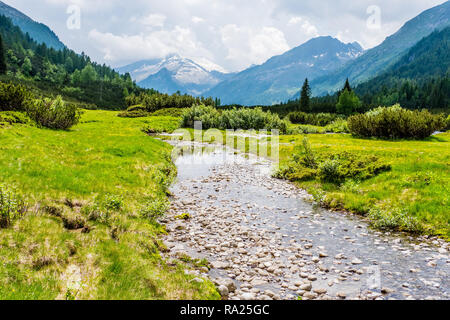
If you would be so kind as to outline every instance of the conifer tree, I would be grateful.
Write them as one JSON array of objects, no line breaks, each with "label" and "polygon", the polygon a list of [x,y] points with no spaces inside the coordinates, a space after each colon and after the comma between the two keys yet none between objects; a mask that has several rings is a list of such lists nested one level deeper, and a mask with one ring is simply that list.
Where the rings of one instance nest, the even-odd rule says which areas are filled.
[{"label": "conifer tree", "polygon": [[0,34],[0,74],[6,74],[7,70],[7,67],[5,55],[4,45],[2,36]]},{"label": "conifer tree", "polygon": [[300,110],[305,112],[312,111],[310,110],[311,90],[309,84],[307,77],[302,87],[300,101]]}]

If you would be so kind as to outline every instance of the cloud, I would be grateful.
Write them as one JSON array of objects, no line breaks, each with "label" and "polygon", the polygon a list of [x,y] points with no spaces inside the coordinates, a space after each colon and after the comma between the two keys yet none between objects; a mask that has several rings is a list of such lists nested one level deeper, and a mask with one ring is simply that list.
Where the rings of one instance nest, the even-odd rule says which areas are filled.
[{"label": "cloud", "polygon": [[200,17],[195,16],[193,17],[192,18],[192,22],[196,23],[200,23],[205,21],[206,20]]},{"label": "cloud", "polygon": [[185,57],[190,58],[209,69],[213,68],[223,70],[219,65],[215,68],[216,64],[212,60],[212,54],[208,50],[204,48],[202,43],[197,40],[195,34],[188,28],[184,28],[176,25],[172,30],[162,30],[136,35],[117,35],[108,32],[104,33],[95,29],[89,32],[89,38],[103,54],[103,60],[112,63],[123,60],[128,61],[134,61],[155,58],[161,58],[174,53],[181,53]]},{"label": "cloud", "polygon": [[302,32],[308,36],[317,37],[319,34],[317,27],[309,22],[308,20],[298,16],[295,16],[290,19],[288,23],[289,26],[300,26]]},{"label": "cloud", "polygon": [[163,27],[165,22],[167,18],[165,15],[161,14],[151,14],[149,15],[144,17],[139,20],[140,23],[146,26],[157,27]]},{"label": "cloud", "polygon": [[230,24],[223,27],[220,31],[223,44],[227,49],[227,54],[226,59],[232,61],[237,69],[242,68],[251,64],[261,64],[271,57],[282,53],[288,50],[289,48],[283,32],[273,27],[264,27],[256,30],[246,27],[240,27],[235,24]]},{"label": "cloud", "polygon": [[[409,0],[406,6],[402,1],[382,0],[365,0],[353,1],[349,7],[348,0],[326,0],[319,2],[315,0],[164,0],[33,0],[2,0],[28,15],[33,19],[46,24],[53,29],[64,43],[78,52],[84,51],[96,61],[116,66],[147,58],[161,58],[170,53],[176,53],[203,63],[207,66],[218,65],[230,71],[238,71],[252,64],[260,64],[272,56],[283,52],[297,46],[318,35],[338,36],[346,42],[358,41],[366,48],[373,47],[395,32],[407,21],[430,7],[443,3],[445,0]],[[68,16],[66,12],[68,6],[73,4],[81,7],[81,30],[68,30],[66,22]],[[367,8],[375,3],[380,8],[382,24],[380,29],[375,30],[367,28]]]}]

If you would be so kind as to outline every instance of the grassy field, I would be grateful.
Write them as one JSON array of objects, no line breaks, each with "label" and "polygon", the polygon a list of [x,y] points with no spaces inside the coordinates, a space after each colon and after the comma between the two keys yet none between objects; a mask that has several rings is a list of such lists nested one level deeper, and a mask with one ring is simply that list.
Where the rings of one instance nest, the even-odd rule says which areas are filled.
[{"label": "grassy field", "polygon": [[0,229],[0,299],[218,299],[219,295],[211,283],[192,281],[193,277],[185,274],[185,269],[192,267],[181,263],[166,263],[161,256],[164,246],[159,239],[164,232],[164,228],[152,222],[140,213],[155,209],[148,204],[165,201],[168,186],[176,171],[170,160],[170,146],[145,135],[141,130],[145,126],[172,130],[177,127],[178,119],[169,117],[152,117],[136,119],[125,119],[117,117],[116,112],[100,111],[86,111],[80,124],[68,131],[54,131],[27,125],[0,125],[0,184],[10,188],[14,187],[26,198],[29,208],[24,217],[17,220],[8,229]]},{"label": "grassy field", "polygon": [[[436,233],[448,238],[450,237],[449,221],[450,217],[450,132],[434,136],[422,141],[388,141],[372,139],[361,139],[355,138],[350,135],[307,135],[314,152],[337,152],[348,151],[362,154],[375,155],[392,166],[392,170],[365,181],[350,181],[340,186],[334,184],[315,181],[299,182],[299,186],[315,193],[323,191],[325,195],[324,202],[328,207],[339,210],[345,210],[360,214],[366,214],[374,207],[385,213],[400,210],[408,216],[416,218],[425,228],[427,233]],[[281,146],[281,162],[288,161],[293,151],[294,145],[301,144],[304,136],[281,136],[280,143],[290,143],[291,146]],[[377,217],[382,219],[387,217]]]}]

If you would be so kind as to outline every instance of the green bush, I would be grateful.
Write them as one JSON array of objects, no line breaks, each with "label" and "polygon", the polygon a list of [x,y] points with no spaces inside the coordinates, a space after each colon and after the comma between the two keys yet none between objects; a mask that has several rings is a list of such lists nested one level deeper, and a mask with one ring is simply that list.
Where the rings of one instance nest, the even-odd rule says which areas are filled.
[{"label": "green bush", "polygon": [[81,114],[77,107],[73,104],[67,104],[63,101],[61,96],[58,96],[55,100],[47,99],[37,99],[30,103],[27,109],[27,114],[41,126],[53,129],[66,130],[78,123],[81,116]]},{"label": "green bush", "polygon": [[269,130],[278,130],[282,133],[286,133],[288,127],[287,122],[280,119],[278,115],[268,112],[264,112],[261,108],[249,109],[251,108],[233,109],[220,112],[216,108],[205,106],[198,106],[186,110],[182,115],[181,126],[184,127],[194,127],[194,121],[201,121],[203,129],[215,128],[224,130],[227,129],[235,129],[249,130],[251,129],[260,130],[264,129]]},{"label": "green bush", "polygon": [[21,196],[15,191],[0,184],[0,228],[7,228],[11,225],[13,221],[23,216],[26,211],[26,207],[24,202]]},{"label": "green bush", "polygon": [[103,205],[107,210],[118,211],[122,209],[124,204],[123,198],[119,196],[108,194],[107,195],[106,194],[101,202]]},{"label": "green bush", "polygon": [[428,137],[436,131],[444,129],[445,125],[445,118],[441,115],[432,115],[428,110],[417,111],[413,111],[402,108],[398,105],[390,107],[380,107],[364,114],[356,115],[349,118],[348,121],[349,130],[353,135],[363,137],[374,137],[392,139],[406,138],[421,139]]},{"label": "green bush", "polygon": [[363,155],[358,153],[342,152],[334,154],[318,154],[313,151],[306,137],[302,145],[295,148],[293,154],[289,163],[281,168],[274,176],[292,181],[303,181],[318,180],[338,184],[344,183],[347,179],[351,179],[360,181],[368,179],[391,169],[390,165],[385,163],[375,156],[371,156]]},{"label": "green bush", "polygon": [[394,208],[388,209],[383,209],[375,207],[370,210],[368,217],[370,218],[372,226],[378,229],[385,230],[402,231],[420,234],[425,230],[424,226],[414,217],[413,217],[406,212],[405,209]]},{"label": "green bush", "polygon": [[148,117],[150,114],[143,105],[136,105],[129,107],[127,110],[122,112],[118,114],[118,117],[129,118],[133,118]]},{"label": "green bush", "polygon": [[165,199],[161,198],[157,198],[149,202],[141,208],[140,212],[140,216],[144,218],[148,219],[153,222],[157,219],[164,216],[169,207],[169,202]]},{"label": "green bush", "polygon": [[367,156],[355,153],[346,152],[342,152],[330,156],[321,162],[319,166],[318,176],[320,180],[328,182],[338,183],[342,183],[347,179],[365,180],[375,176],[383,172],[391,170],[391,166],[385,163],[375,156]]},{"label": "green bush", "polygon": [[150,112],[154,112],[161,109],[170,108],[190,108],[197,105],[207,105],[211,106],[214,105],[214,100],[211,98],[195,97],[187,95],[174,94],[172,95],[156,93],[150,94],[146,93],[142,93],[139,95],[131,94],[126,98],[126,102],[128,106],[141,105],[145,107],[146,111]]},{"label": "green bush", "polygon": [[201,105],[199,106],[193,107],[185,110],[182,115],[181,120],[181,127],[192,128],[194,127],[194,122],[198,121],[202,121],[202,128],[205,129],[215,128],[219,128],[220,124],[220,114],[218,110],[213,107]]},{"label": "green bush", "polygon": [[326,132],[331,133],[350,133],[347,120],[343,119],[337,119],[325,127]]},{"label": "green bush", "polygon": [[446,130],[450,130],[450,115],[448,115],[448,117],[446,119]]},{"label": "green bush", "polygon": [[127,118],[139,118],[148,117],[150,114],[146,111],[138,110],[134,110],[136,111],[125,111],[118,114],[118,117]]},{"label": "green bush", "polygon": [[28,124],[32,123],[32,121],[27,115],[22,112],[11,111],[7,111],[5,112],[1,112],[0,115],[0,123],[17,124]]},{"label": "green bush", "polygon": [[25,87],[21,85],[15,85],[11,83],[6,83],[0,82],[0,111],[25,111],[26,109],[27,103],[31,96],[31,95]]},{"label": "green bush", "polygon": [[301,112],[292,112],[288,114],[288,119],[294,124],[301,124],[319,126],[325,126],[330,124],[334,121],[342,118],[342,116],[336,114],[326,113],[320,113],[316,114]]}]

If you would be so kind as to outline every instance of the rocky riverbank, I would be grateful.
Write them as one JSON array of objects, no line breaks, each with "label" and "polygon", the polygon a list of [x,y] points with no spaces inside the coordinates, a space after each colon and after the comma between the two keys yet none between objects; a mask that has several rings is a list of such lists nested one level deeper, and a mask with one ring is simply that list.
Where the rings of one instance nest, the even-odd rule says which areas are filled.
[{"label": "rocky riverbank", "polygon": [[[172,258],[185,254],[210,261],[212,269],[195,271],[199,281],[206,276],[215,281],[222,296],[227,299],[251,300],[256,299],[364,299],[448,299],[449,271],[450,265],[449,246],[444,240],[423,238],[416,239],[377,232],[369,229],[366,223],[359,218],[314,207],[308,194],[289,183],[270,177],[270,162],[253,163],[238,155],[225,157],[221,149],[204,156],[209,160],[207,164],[193,165],[178,161],[179,177],[172,189],[174,196],[166,221],[169,234],[165,240]],[[179,217],[184,213],[189,214],[187,221]]]}]

